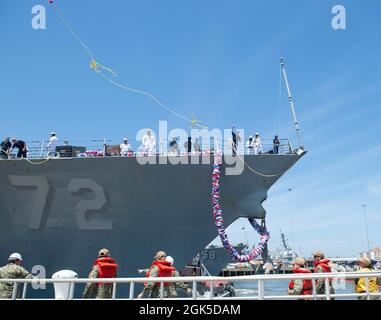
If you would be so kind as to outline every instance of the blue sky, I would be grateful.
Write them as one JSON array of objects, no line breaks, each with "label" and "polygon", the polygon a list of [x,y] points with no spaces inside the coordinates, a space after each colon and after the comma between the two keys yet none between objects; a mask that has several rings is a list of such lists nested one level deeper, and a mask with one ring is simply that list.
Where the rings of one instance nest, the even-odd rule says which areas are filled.
[{"label": "blue sky", "polygon": [[[112,68],[119,74],[118,81],[150,92],[178,111],[188,116],[193,113],[211,128],[229,128],[233,125],[269,138],[276,133],[297,143],[284,85],[279,96],[279,57],[284,57],[301,127],[303,138],[308,154],[274,185],[264,206],[268,213],[268,225],[272,235],[270,249],[280,245],[279,229],[284,230],[295,249],[306,255],[318,248],[330,255],[356,255],[367,248],[363,215],[361,204],[366,204],[371,246],[381,245],[380,225],[381,221],[381,175],[380,171],[381,149],[380,133],[381,69],[380,55],[381,41],[379,12],[381,5],[380,1],[272,0],[265,1],[243,0],[183,0],[96,1],[55,0],[75,31],[90,47],[99,62]],[[126,136],[132,139],[140,128],[157,128],[159,120],[168,120],[170,128],[190,128],[184,121],[168,113],[145,97],[120,90],[96,75],[90,68],[87,54],[66,30],[46,0],[4,1],[0,2],[0,33],[1,45],[0,102],[2,113],[1,135],[15,136],[28,140],[47,138],[51,130],[56,131],[60,139],[80,140],[108,138],[117,141]],[[32,6],[41,3],[47,8],[47,29],[36,31],[31,28]],[[334,30],[331,26],[331,8],[338,3],[344,5],[347,12],[347,30]],[[229,230],[233,241],[245,240],[240,228],[248,223],[239,220]],[[250,242],[259,240],[253,232],[246,231]]]}]

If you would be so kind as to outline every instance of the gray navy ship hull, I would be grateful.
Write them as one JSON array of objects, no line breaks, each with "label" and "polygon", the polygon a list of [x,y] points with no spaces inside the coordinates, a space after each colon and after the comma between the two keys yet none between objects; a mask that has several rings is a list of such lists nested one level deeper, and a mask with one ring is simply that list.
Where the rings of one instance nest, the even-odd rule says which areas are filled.
[{"label": "gray navy ship hull", "polygon": [[[11,252],[20,252],[24,259],[24,264],[30,271],[33,265],[43,265],[49,278],[57,270],[68,269],[76,271],[80,277],[86,277],[100,248],[108,248],[119,265],[118,277],[138,277],[137,269],[149,267],[157,250],[164,250],[175,259],[175,265],[179,270],[218,235],[213,217],[211,201],[211,180],[212,164],[140,165],[135,158],[106,157],[92,158],[53,159],[41,164],[32,164],[24,160],[0,160],[0,258],[4,263]],[[267,198],[267,190],[282,176],[268,177],[260,176],[245,168],[241,175],[222,175],[220,188],[222,196],[221,202],[226,227],[240,217],[264,218],[266,213],[261,204]],[[302,155],[292,154],[272,155],[245,155],[245,162],[259,172],[268,174],[285,173]]]},{"label": "gray navy ship hull", "polygon": [[[200,255],[202,263],[211,276],[219,276],[223,268],[225,268],[228,263],[232,261],[231,257],[227,253],[225,247],[220,247],[210,246],[201,251]],[[243,245],[238,245],[233,247],[237,250],[240,253],[246,247]]]}]

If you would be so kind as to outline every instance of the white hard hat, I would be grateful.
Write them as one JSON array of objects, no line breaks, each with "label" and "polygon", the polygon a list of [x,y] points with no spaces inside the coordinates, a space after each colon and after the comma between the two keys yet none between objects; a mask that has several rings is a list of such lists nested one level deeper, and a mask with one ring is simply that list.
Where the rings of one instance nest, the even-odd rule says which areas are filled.
[{"label": "white hard hat", "polygon": [[50,135],[56,135],[56,133],[55,132],[51,132]]},{"label": "white hard hat", "polygon": [[165,260],[168,262],[170,262],[171,265],[175,264],[174,263],[174,259],[170,256],[167,256]]},{"label": "white hard hat", "polygon": [[9,256],[8,260],[11,261],[19,260],[21,261],[23,260],[20,254],[18,253],[13,253]]},{"label": "white hard hat", "polygon": [[249,138],[253,138],[254,137],[250,135]]},{"label": "white hard hat", "polygon": [[124,138],[123,141],[128,141],[128,139],[126,138]]},{"label": "white hard hat", "polygon": [[257,131],[255,134],[256,136],[260,134],[258,133]]}]

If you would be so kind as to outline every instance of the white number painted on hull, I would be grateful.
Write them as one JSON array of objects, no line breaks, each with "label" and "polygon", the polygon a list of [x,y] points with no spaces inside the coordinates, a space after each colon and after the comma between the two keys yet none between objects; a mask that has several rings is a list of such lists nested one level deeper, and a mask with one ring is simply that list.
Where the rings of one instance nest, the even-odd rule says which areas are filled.
[{"label": "white number painted on hull", "polygon": [[214,260],[216,259],[216,255],[215,251],[211,250],[210,251],[206,250],[203,250],[201,253],[203,260],[207,260],[209,259]]},{"label": "white number painted on hull", "polygon": [[48,181],[46,177],[36,176],[20,176],[10,175],[8,177],[10,182],[12,186],[21,187],[31,187],[35,188],[35,193],[34,200],[32,204],[29,208],[30,216],[29,225],[29,229],[38,229],[42,227],[42,223],[44,219],[44,214],[46,210],[46,206],[48,197],[49,189],[49,185]]},{"label": "white number painted on hull", "polygon": [[85,214],[90,210],[100,210],[105,205],[106,201],[106,197],[103,188],[92,179],[81,178],[83,179],[72,179],[68,187],[69,192],[76,193],[82,190],[90,189],[95,195],[95,198],[90,200],[82,200],[75,206],[74,211],[75,216],[77,221],[78,228],[84,230],[109,230],[113,229],[112,223],[108,221],[103,221],[87,220]]}]

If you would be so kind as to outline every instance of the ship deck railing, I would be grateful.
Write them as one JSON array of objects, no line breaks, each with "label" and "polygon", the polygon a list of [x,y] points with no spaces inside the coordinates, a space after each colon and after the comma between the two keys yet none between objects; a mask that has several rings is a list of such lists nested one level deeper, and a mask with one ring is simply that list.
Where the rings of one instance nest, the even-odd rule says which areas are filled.
[{"label": "ship deck railing", "polygon": [[[125,156],[132,157],[152,155],[175,156],[198,155],[208,155],[213,153],[217,149],[222,150],[224,154],[233,155],[232,140],[226,140],[215,142],[202,143],[200,146],[201,151],[195,151],[193,144],[189,154],[184,145],[178,144],[178,151],[173,151],[169,146],[170,140],[166,140],[162,139],[156,146],[155,150],[148,154],[144,149],[141,142],[137,141],[130,143],[132,151]],[[56,146],[62,147],[69,146],[83,147],[87,150],[79,154],[74,157],[92,157],[113,156],[120,156],[120,150],[116,149],[123,142],[104,139],[97,139],[93,140],[76,140],[64,141],[58,140]],[[48,157],[50,152],[47,147],[49,141],[45,140],[33,140],[26,141],[27,151],[27,158],[36,159],[40,159]],[[280,143],[277,154],[293,154],[293,149],[289,139],[280,139]],[[260,154],[274,154],[273,142],[272,139],[262,139],[261,142]],[[246,142],[239,142],[237,146],[237,153],[241,155],[253,155],[255,150],[246,147]],[[15,158],[16,149],[11,156],[11,159]],[[61,156],[56,151],[56,157]]]},{"label": "ship deck railing", "polygon": [[[230,277],[200,276],[184,277],[134,278],[86,278],[54,279],[0,279],[0,283],[13,283],[13,290],[12,299],[27,299],[27,293],[28,285],[33,284],[47,284],[64,283],[70,286],[66,300],[80,299],[74,297],[74,290],[76,285],[90,283],[112,283],[113,287],[111,300],[121,299],[128,300],[132,300],[137,299],[138,292],[135,285],[150,282],[160,283],[160,294],[159,298],[149,300],[255,300],[293,300],[297,299],[310,300],[328,300],[340,298],[348,299],[352,298],[357,299],[361,298],[369,300],[373,297],[380,297],[381,293],[371,293],[369,289],[369,278],[381,278],[381,271],[374,271],[372,272],[351,272],[304,274],[279,274],[257,275]],[[311,295],[265,295],[265,289],[267,284],[272,281],[287,280],[293,279],[306,279],[311,280],[324,279],[326,289],[324,294],[317,294],[316,287],[316,282],[312,280],[313,288]],[[202,282],[207,282],[212,283],[221,281],[240,282],[249,282],[253,283],[253,288],[257,288],[257,293],[249,296],[230,297],[232,296],[214,296],[213,285],[210,285],[210,290],[206,296],[201,297],[197,295],[197,283]],[[364,293],[329,293],[330,281],[344,281],[353,280],[357,278],[365,278],[366,290]],[[164,282],[179,282],[190,283],[192,290],[191,297],[185,298],[167,298],[164,294]],[[125,297],[117,297],[117,289],[120,284],[129,284],[129,295]],[[21,298],[18,298],[18,287],[23,285]],[[283,288],[287,293],[287,287]]]}]

